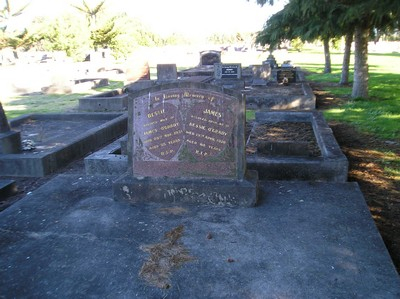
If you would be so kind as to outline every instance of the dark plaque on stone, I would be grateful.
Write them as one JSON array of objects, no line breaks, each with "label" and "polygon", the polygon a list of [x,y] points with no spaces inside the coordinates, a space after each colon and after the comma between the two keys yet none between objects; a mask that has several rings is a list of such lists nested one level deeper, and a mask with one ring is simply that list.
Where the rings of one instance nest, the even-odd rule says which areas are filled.
[{"label": "dark plaque on stone", "polygon": [[278,83],[283,83],[285,80],[286,77],[287,81],[289,83],[296,83],[296,76],[297,76],[295,68],[282,68],[277,71],[277,79]]},{"label": "dark plaque on stone", "polygon": [[241,79],[241,64],[216,64],[215,63],[214,68],[215,79]]},{"label": "dark plaque on stone", "polygon": [[[253,173],[251,183],[247,178],[245,167],[244,130],[244,108],[245,102],[243,96],[232,91],[223,94],[221,88],[208,84],[180,82],[172,84],[157,86],[131,96],[129,100],[128,135],[128,156],[130,173],[117,184],[120,196],[127,198],[135,196],[140,200],[140,184],[144,184],[144,189],[152,187],[152,195],[146,194],[151,198],[168,199],[189,201],[228,205],[254,205],[256,200],[255,182],[257,175]],[[242,191],[249,192],[249,187],[251,191],[247,197]],[[127,192],[123,192],[124,186]]]}]

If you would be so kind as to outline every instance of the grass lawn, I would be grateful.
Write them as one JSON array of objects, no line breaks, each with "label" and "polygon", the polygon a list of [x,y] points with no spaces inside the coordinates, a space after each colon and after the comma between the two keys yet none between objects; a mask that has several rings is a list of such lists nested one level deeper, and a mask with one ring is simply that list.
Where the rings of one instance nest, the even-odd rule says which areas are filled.
[{"label": "grass lawn", "polygon": [[[400,53],[384,54],[369,53],[369,99],[351,99],[351,87],[338,85],[340,78],[342,57],[341,53],[332,53],[332,74],[323,74],[323,52],[306,51],[301,53],[295,52],[291,52],[287,53],[288,58],[310,73],[307,77],[308,81],[331,83],[326,85],[326,92],[337,97],[348,99],[345,103],[338,107],[329,109],[324,111],[324,115],[327,121],[346,122],[357,128],[361,132],[373,135],[376,138],[386,142],[393,142],[400,143],[400,83],[400,71],[398,67],[400,64]],[[380,154],[381,160],[379,162],[387,175],[400,182],[400,157],[398,152],[394,152],[383,149],[376,149]],[[313,64],[308,62],[313,60]],[[350,81],[354,80],[351,76]]]}]

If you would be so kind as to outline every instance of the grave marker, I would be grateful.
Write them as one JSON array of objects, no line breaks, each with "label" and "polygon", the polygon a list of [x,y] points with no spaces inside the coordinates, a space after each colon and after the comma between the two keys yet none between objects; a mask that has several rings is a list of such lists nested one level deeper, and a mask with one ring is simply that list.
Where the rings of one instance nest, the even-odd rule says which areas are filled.
[{"label": "grave marker", "polygon": [[241,79],[241,64],[224,64],[218,63],[214,65],[214,71],[215,79]]},{"label": "grave marker", "polygon": [[277,79],[278,83],[282,83],[285,81],[287,81],[287,83],[296,83],[296,79],[297,73],[295,68],[280,68],[277,72]]},{"label": "grave marker", "polygon": [[214,79],[215,77],[214,83],[219,86],[222,86],[226,88],[235,89],[243,89],[245,84],[242,78],[242,73],[241,64],[237,63],[232,64],[228,64],[216,63],[214,66]]},{"label": "grave marker", "polygon": [[243,96],[232,91],[228,94],[222,92],[221,88],[208,84],[182,82],[165,85],[160,85],[132,95],[129,100],[128,137],[128,154],[129,172],[114,184],[114,194],[116,199],[123,198],[133,201],[180,201],[209,203],[220,205],[232,205],[251,206],[255,204],[257,199],[257,173],[246,172],[244,132],[245,122],[244,118],[245,104]]},{"label": "grave marker", "polygon": [[268,64],[265,64],[261,65],[255,65],[251,66],[252,72],[252,86],[265,86],[270,78],[271,72],[271,66]]},{"label": "grave marker", "polygon": [[200,62],[199,66],[212,66],[216,63],[221,63],[221,53],[220,51],[208,50],[209,51],[204,51],[200,52]]},{"label": "grave marker", "polygon": [[177,80],[177,69],[176,64],[157,64],[157,81],[160,82],[171,82]]}]

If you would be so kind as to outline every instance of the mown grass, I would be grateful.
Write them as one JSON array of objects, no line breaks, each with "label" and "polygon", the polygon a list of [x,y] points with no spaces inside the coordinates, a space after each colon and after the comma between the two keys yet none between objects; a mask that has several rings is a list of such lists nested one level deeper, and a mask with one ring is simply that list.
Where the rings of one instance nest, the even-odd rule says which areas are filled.
[{"label": "mown grass", "polygon": [[7,118],[10,119],[26,114],[35,113],[59,113],[68,111],[73,110],[77,106],[79,98],[88,94],[31,94],[24,96],[17,96],[3,103]]},{"label": "mown grass", "polygon": [[[398,144],[400,141],[400,83],[400,70],[398,67],[400,64],[400,54],[396,53],[386,54],[369,54],[369,99],[364,99],[360,98],[352,99],[351,96],[352,86],[339,86],[341,71],[341,65],[342,53],[334,53],[332,56],[332,74],[324,74],[323,56],[319,53],[306,53],[302,56],[298,56],[298,53],[293,53],[299,62],[297,64],[309,72],[306,80],[311,81],[329,83],[325,89],[330,94],[343,98],[348,99],[344,104],[338,107],[329,109],[324,111],[324,115],[327,120],[348,123],[355,127],[361,132],[372,134],[375,138],[380,139],[385,142],[394,142]],[[379,162],[387,175],[400,182],[400,157],[397,153],[383,149],[377,149],[381,154],[381,160]],[[307,61],[322,61],[320,64],[314,63],[310,63]],[[353,80],[352,74],[350,77],[350,84]],[[318,60],[315,55],[320,55]]]},{"label": "mown grass", "polygon": [[[340,97],[344,96],[349,98],[348,102],[340,107],[330,109],[324,112],[325,117],[329,120],[335,120],[350,123],[356,126],[360,130],[367,133],[372,133],[381,139],[400,140],[400,86],[398,83],[400,80],[400,71],[392,66],[400,64],[400,54],[395,54],[379,55],[369,54],[370,65],[369,92],[370,97],[367,99],[350,99],[351,87],[335,85],[326,88],[327,92]],[[315,65],[311,68],[307,68],[312,74],[306,78],[311,81],[322,82],[339,83],[341,71],[341,66],[336,64],[332,65],[332,74],[323,74],[323,67],[322,63],[319,67]],[[350,82],[354,79],[351,75]]]}]

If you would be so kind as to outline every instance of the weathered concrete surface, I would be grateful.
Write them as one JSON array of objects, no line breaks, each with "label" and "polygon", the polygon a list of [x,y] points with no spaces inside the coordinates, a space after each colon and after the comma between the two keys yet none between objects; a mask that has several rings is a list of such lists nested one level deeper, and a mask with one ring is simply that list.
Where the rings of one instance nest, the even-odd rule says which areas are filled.
[{"label": "weathered concrete surface", "polygon": [[[235,208],[154,203],[135,205],[112,201],[112,176],[61,175],[0,213],[0,287],[3,298],[236,298],[400,298],[400,281],[382,240],[376,228],[357,184],[353,183],[261,182],[262,199],[256,208]],[[163,242],[164,234],[181,225],[183,229],[183,236],[177,241],[194,259],[171,271],[168,290],[152,286],[138,274],[150,256],[143,245]]]},{"label": "weathered concrete surface", "polygon": [[[17,176],[38,177],[50,174],[74,160],[81,157],[105,144],[126,133],[127,129],[127,115],[122,113],[66,113],[62,114],[32,114],[24,115],[11,121],[11,127],[21,131],[24,138],[31,139],[31,135],[35,135],[37,139],[35,142],[37,146],[35,150],[13,154],[0,154],[0,175],[5,176]],[[29,131],[25,126],[29,127],[30,123],[36,123],[42,124]]]},{"label": "weathered concrete surface", "polygon": [[191,177],[183,178],[155,177],[134,177],[129,172],[114,182],[113,187],[115,200],[124,200],[133,203],[146,202],[153,201],[158,202],[207,204],[232,207],[236,206],[247,207],[255,206],[258,199],[258,173],[255,171],[248,171],[243,179],[237,180],[216,177],[204,178],[195,178]]}]

